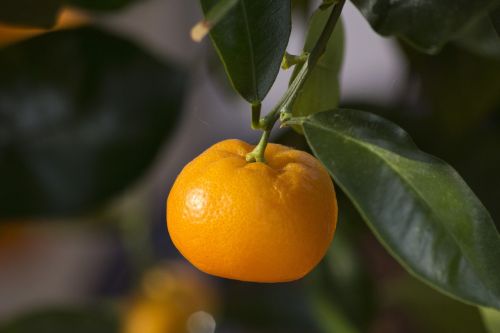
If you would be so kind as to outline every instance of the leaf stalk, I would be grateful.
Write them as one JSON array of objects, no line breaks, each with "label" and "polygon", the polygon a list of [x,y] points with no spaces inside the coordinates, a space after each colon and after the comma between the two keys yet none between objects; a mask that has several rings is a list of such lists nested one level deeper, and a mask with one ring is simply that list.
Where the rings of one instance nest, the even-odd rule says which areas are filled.
[{"label": "leaf stalk", "polygon": [[[283,125],[287,125],[293,118],[292,113],[292,107],[299,93],[321,56],[325,52],[327,44],[339,19],[346,0],[339,0],[333,4],[332,11],[314,47],[309,55],[304,55],[307,59],[291,84],[280,100],[272,110],[264,117],[257,122],[254,117],[257,112],[254,110],[254,106],[252,103],[252,128],[257,129],[261,129],[263,133],[259,142],[252,152],[248,153],[246,158],[248,162],[264,162],[264,153],[269,139],[270,133],[275,123],[279,118]],[[259,107],[259,115],[260,113],[260,105]]]}]

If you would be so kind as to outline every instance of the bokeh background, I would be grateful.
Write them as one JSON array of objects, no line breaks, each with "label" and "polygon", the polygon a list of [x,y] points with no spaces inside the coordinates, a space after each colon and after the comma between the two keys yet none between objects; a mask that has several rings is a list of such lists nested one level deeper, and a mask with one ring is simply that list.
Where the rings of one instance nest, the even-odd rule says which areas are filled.
[{"label": "bokeh background", "polygon": [[[408,275],[379,244],[343,194],[339,193],[340,217],[336,238],[326,258],[310,275],[298,282],[279,284],[254,284],[209,277],[190,266],[173,247],[165,227],[165,200],[176,175],[189,160],[217,141],[231,137],[256,142],[260,134],[250,129],[250,108],[231,88],[209,40],[194,44],[188,35],[192,26],[203,17],[197,1],[171,0],[145,0],[131,3],[111,11],[64,9],[58,31],[14,30],[0,24],[0,332],[80,332],[183,333],[191,314],[204,311],[195,318],[193,332],[210,332],[216,322],[216,332],[296,332],[381,333],[486,332],[477,309],[445,297]],[[435,56],[421,54],[396,39],[378,36],[350,2],[342,13],[346,36],[344,63],[341,75],[341,105],[375,112],[405,127],[422,149],[444,159],[456,168],[491,212],[495,221],[500,221],[500,60],[498,48],[476,49],[461,41],[453,42]],[[318,2],[294,0],[293,30],[287,51],[298,54],[302,48],[307,18]],[[262,107],[268,111],[287,88],[290,72],[282,71]],[[287,128],[273,131],[273,140],[301,149],[307,149],[303,138]]]}]

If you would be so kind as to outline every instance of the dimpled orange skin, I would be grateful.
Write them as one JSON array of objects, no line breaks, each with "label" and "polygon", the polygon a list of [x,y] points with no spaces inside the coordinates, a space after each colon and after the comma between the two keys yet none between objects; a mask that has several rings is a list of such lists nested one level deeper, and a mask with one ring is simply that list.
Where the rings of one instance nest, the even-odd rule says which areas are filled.
[{"label": "dimpled orange skin", "polygon": [[269,143],[265,152],[266,163],[248,163],[244,158],[254,147],[240,140],[225,140],[212,146],[188,164],[177,177],[167,200],[167,225],[170,236],[174,244],[184,257],[200,270],[216,276],[250,282],[284,282],[299,279],[312,270],[324,256],[333,238],[337,220],[337,203],[333,184],[327,170],[310,154],[281,145]]}]

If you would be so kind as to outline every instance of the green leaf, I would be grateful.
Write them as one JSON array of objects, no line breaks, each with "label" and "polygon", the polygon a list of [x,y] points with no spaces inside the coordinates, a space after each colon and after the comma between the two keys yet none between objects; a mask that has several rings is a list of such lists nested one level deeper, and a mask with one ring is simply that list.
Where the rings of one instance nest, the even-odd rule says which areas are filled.
[{"label": "green leaf", "polygon": [[13,25],[27,26],[31,27],[50,28],[55,24],[62,2],[62,0],[2,0],[0,4],[0,22]]},{"label": "green leaf", "polygon": [[303,124],[306,138],[315,155],[324,163],[336,182],[348,196],[378,238],[389,251],[408,271],[446,294],[471,303],[500,308],[500,237],[489,214],[474,194],[456,172],[442,161],[419,150],[406,133],[394,124],[375,115],[354,110],[340,110],[336,112],[323,112],[308,117]]},{"label": "green leaf", "polygon": [[403,38],[419,49],[432,53],[436,52],[447,42],[452,39],[466,27],[478,19],[487,15],[490,10],[500,3],[498,0],[435,0],[431,1],[411,0],[352,0],[377,32],[383,35],[393,35]]},{"label": "green leaf", "polygon": [[[329,40],[324,54],[319,58],[318,62],[312,71],[298,95],[293,105],[292,114],[295,116],[304,116],[338,107],[340,95],[339,74],[343,60],[344,34],[342,21],[339,21]],[[317,41],[330,15],[332,8],[328,10],[318,10],[312,15],[304,47],[304,52],[311,52]],[[291,83],[302,67],[302,65],[295,66],[289,83]],[[294,129],[301,131],[300,126]]]},{"label": "green leaf", "polygon": [[94,308],[54,309],[44,310],[28,314],[17,318],[0,327],[0,333],[66,333],[70,332],[75,333],[113,333],[119,331],[119,323],[116,314],[108,309],[101,307],[92,307]]},{"label": "green leaf", "polygon": [[181,105],[185,80],[184,72],[157,60],[129,42],[95,29],[86,28],[75,30],[50,33],[4,49],[0,53],[0,177],[0,217],[19,217],[80,214],[98,208],[138,179],[150,165],[175,122]]},{"label": "green leaf", "polygon": [[[291,17],[290,0],[275,0],[261,1],[239,0],[238,4],[211,30],[210,35],[213,43],[224,65],[227,74],[235,90],[250,103],[258,102],[264,99],[272,85],[278,73],[281,61],[285,51],[291,28]],[[219,0],[200,0],[204,12],[208,13]]]},{"label": "green leaf", "polygon": [[480,307],[480,312],[483,318],[483,320],[487,329],[489,333],[495,333],[500,332],[500,312],[494,309],[488,308]]}]

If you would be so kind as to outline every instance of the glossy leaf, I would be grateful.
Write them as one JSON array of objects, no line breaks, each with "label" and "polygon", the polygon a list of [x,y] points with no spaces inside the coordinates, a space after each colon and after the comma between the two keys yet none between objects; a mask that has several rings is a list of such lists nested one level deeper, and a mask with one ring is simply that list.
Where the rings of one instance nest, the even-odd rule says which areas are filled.
[{"label": "glossy leaf", "polygon": [[[254,1],[248,0],[239,0],[238,4],[211,30],[210,37],[224,65],[227,74],[233,86],[238,93],[249,102],[258,102],[263,100],[274,82],[279,70],[281,61],[284,54],[290,33],[291,25],[290,0],[282,0]],[[201,0],[203,10],[206,14],[219,0]]]},{"label": "glossy leaf", "polygon": [[62,4],[62,0],[2,0],[0,3],[0,23],[24,26],[46,28],[50,28],[56,23],[57,15]]},{"label": "glossy leaf", "polygon": [[[294,103],[292,112],[294,116],[304,116],[338,107],[340,95],[339,74],[343,58],[344,34],[343,26],[341,21],[339,21],[326,47],[325,53],[320,58],[298,95]],[[304,52],[311,52],[317,41],[330,15],[332,9],[327,10],[318,10],[312,15],[304,47]],[[302,67],[301,65],[296,65],[290,81],[291,83]],[[300,126],[296,129],[301,131]]]},{"label": "glossy leaf", "polygon": [[463,29],[479,18],[486,16],[492,8],[500,3],[498,0],[435,0],[431,1],[411,0],[352,0],[376,31],[383,35],[394,35],[402,38],[419,48],[428,52],[436,52],[448,41],[455,38]]},{"label": "glossy leaf", "polygon": [[70,309],[53,309],[40,311],[21,316],[3,325],[0,325],[0,333],[66,333],[70,332],[75,333],[114,333],[119,331],[119,324],[117,316],[110,310],[99,307],[92,308]]},{"label": "glossy leaf", "polygon": [[183,72],[158,61],[129,42],[94,29],[88,28],[50,33],[7,48],[0,52],[0,180],[0,217],[67,215],[83,213],[101,206],[143,175],[153,160],[157,151],[166,138],[179,112],[185,79]]},{"label": "glossy leaf", "polygon": [[305,135],[315,155],[324,163],[336,182],[346,193],[378,238],[390,252],[408,271],[447,294],[471,303],[500,308],[500,237],[489,214],[471,190],[452,168],[440,160],[420,151],[405,132],[394,124],[375,115],[354,110],[341,110],[320,113],[310,116],[303,124]]},{"label": "glossy leaf", "polygon": [[480,310],[485,325],[489,333],[495,333],[500,332],[500,313],[499,311],[494,309],[481,307]]}]

